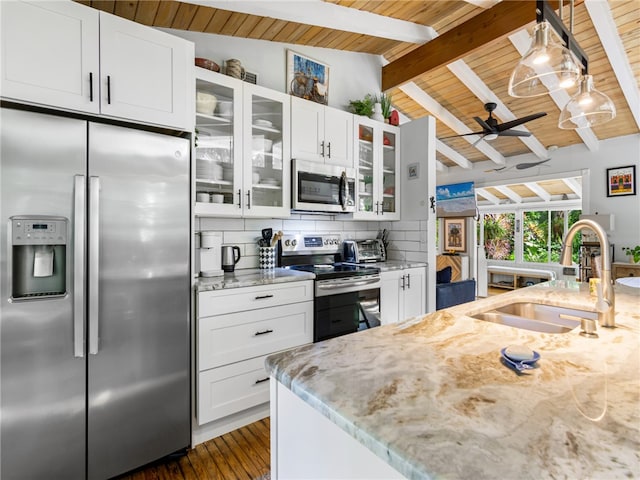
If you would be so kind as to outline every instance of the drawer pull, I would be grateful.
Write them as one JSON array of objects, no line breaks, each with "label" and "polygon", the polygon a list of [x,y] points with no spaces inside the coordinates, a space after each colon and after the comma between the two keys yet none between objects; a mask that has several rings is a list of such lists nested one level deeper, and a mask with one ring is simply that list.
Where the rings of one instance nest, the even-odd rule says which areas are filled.
[{"label": "drawer pull", "polygon": [[267,294],[269,295],[256,296],[255,298],[256,300],[263,299],[272,298],[275,296],[272,294]]},{"label": "drawer pull", "polygon": [[269,380],[269,377],[264,377],[266,378],[256,380],[254,383],[254,385],[256,385],[264,382]]},{"label": "drawer pull", "polygon": [[260,331],[259,331],[254,334],[255,336],[262,335],[270,333],[273,333],[273,330],[271,329],[266,329],[268,330]]}]

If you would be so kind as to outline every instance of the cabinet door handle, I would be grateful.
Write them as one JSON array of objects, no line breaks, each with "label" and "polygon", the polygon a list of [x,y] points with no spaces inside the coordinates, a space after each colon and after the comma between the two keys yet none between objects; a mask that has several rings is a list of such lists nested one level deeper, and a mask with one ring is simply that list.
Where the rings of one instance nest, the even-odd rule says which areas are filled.
[{"label": "cabinet door handle", "polygon": [[238,204],[237,204],[240,209],[242,208],[241,202],[242,192],[241,194],[241,189],[238,189]]},{"label": "cabinet door handle", "polygon": [[273,333],[273,330],[271,329],[267,329],[263,331],[259,331],[254,334],[254,336],[257,336],[266,334]]},{"label": "cabinet door handle", "polygon": [[321,143],[321,155],[324,159],[325,153],[325,144],[324,139]]},{"label": "cabinet door handle", "polygon": [[107,103],[110,104],[111,102],[111,92],[110,81],[110,77],[108,74],[107,79]]},{"label": "cabinet door handle", "polygon": [[250,188],[247,192],[247,209],[250,209],[251,207],[251,192]]},{"label": "cabinet door handle", "polygon": [[328,148],[328,158],[331,158],[331,144],[329,141],[327,146]]},{"label": "cabinet door handle", "polygon": [[407,288],[410,289],[410,274],[407,274]]},{"label": "cabinet door handle", "polygon": [[256,296],[255,299],[258,300],[263,299],[272,298],[275,296],[272,294],[268,294],[266,295]]},{"label": "cabinet door handle", "polygon": [[402,290],[405,290],[405,275],[403,275],[402,278],[402,284],[401,286]]},{"label": "cabinet door handle", "polygon": [[89,72],[89,84],[90,82],[89,88],[89,92],[90,102],[93,102],[93,73],[91,72]]},{"label": "cabinet door handle", "polygon": [[256,385],[264,382],[269,380],[269,377],[264,377],[266,378],[259,379],[255,381],[254,385]]}]

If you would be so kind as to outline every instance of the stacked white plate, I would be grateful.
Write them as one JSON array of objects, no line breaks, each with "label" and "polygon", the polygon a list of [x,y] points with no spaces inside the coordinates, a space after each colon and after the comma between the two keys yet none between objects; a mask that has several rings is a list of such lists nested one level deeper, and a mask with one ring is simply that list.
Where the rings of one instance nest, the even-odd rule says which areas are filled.
[{"label": "stacked white plate", "polygon": [[273,178],[265,178],[259,183],[266,185],[274,186],[278,186],[279,185],[279,181],[277,179]]},{"label": "stacked white plate", "polygon": [[214,163],[213,160],[206,159],[200,158],[196,158],[196,178],[210,178],[213,173],[213,167]]}]

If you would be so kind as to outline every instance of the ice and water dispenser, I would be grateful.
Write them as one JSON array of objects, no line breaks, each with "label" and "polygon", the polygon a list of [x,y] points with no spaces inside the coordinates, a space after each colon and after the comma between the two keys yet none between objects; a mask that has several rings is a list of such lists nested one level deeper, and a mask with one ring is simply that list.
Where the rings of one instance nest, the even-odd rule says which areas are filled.
[{"label": "ice and water dispenser", "polygon": [[10,218],[11,224],[11,252],[12,258],[11,265],[12,299],[23,300],[66,295],[66,288],[67,264],[66,260],[68,243],[67,238],[67,219],[63,217],[43,216],[14,216]]}]

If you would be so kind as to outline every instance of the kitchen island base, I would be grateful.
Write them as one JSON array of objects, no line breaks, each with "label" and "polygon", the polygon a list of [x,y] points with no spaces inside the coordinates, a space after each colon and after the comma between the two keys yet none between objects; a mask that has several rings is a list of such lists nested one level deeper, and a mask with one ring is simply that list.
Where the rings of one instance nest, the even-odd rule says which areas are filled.
[{"label": "kitchen island base", "polygon": [[271,381],[271,480],[297,479],[363,479],[371,480],[378,479],[402,479],[406,478],[352,437],[272,377]]}]

